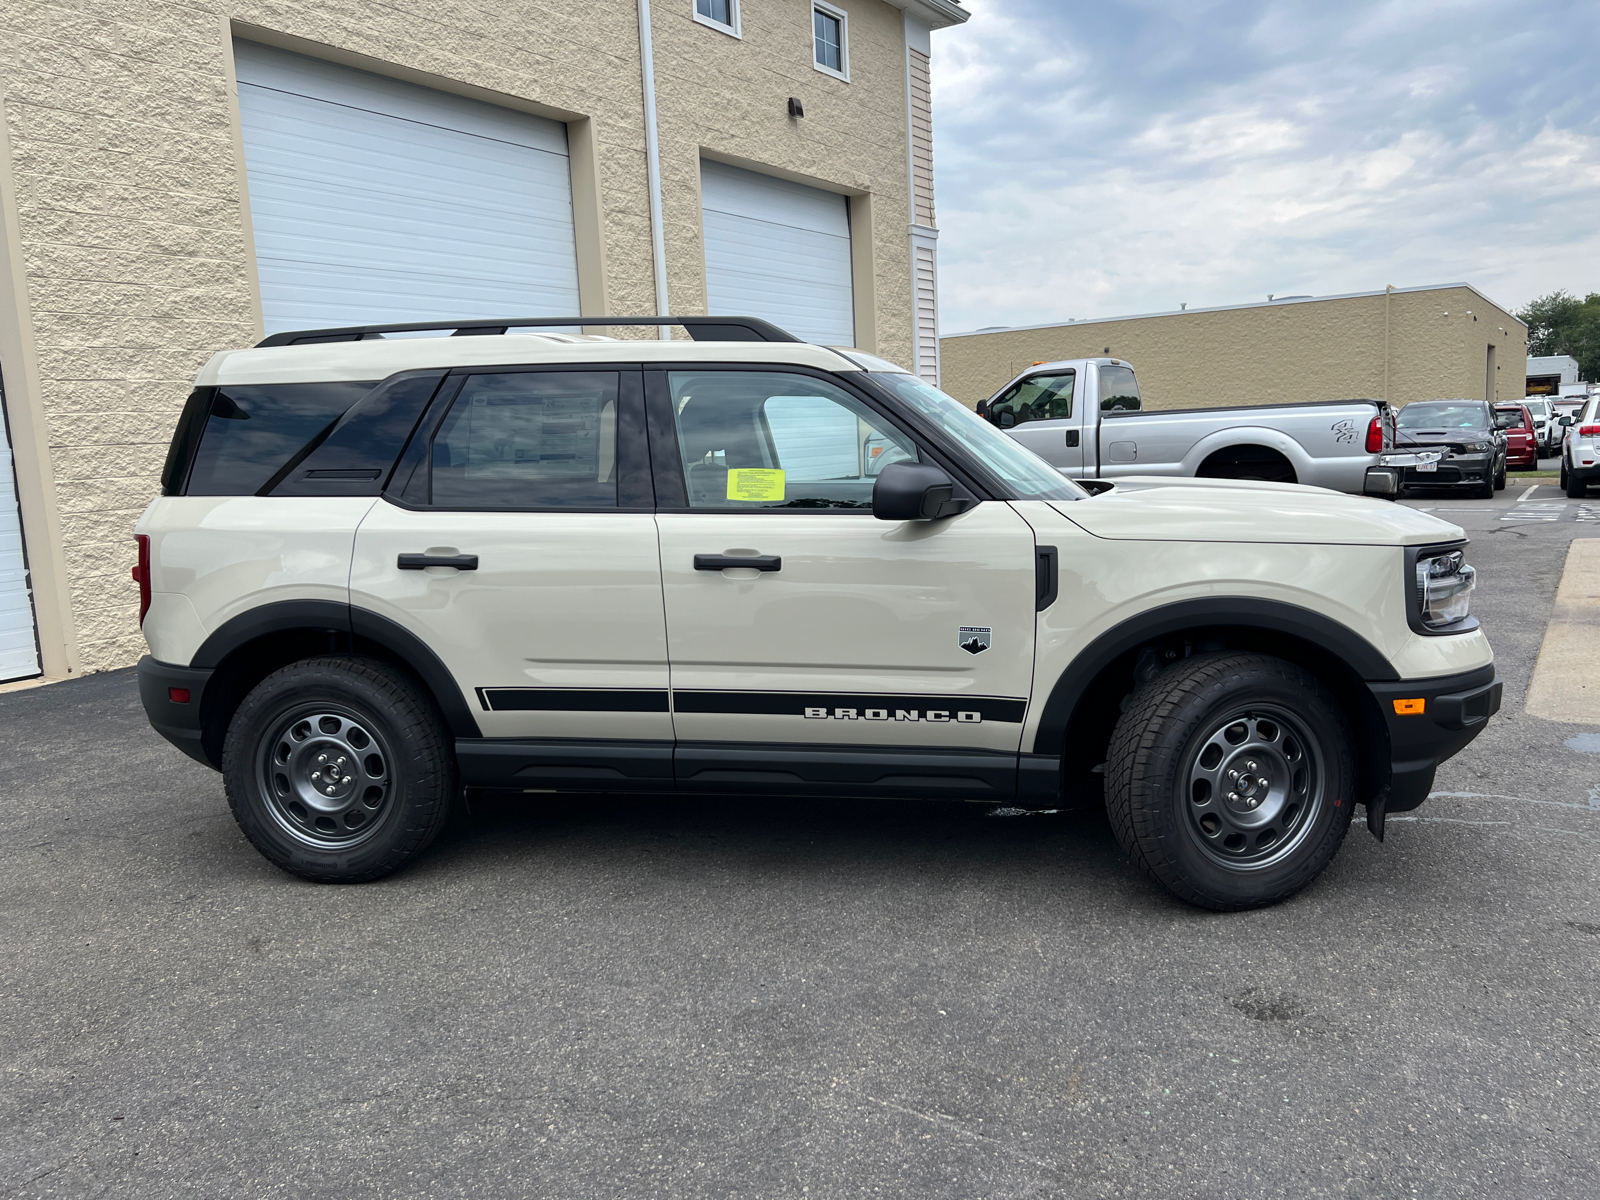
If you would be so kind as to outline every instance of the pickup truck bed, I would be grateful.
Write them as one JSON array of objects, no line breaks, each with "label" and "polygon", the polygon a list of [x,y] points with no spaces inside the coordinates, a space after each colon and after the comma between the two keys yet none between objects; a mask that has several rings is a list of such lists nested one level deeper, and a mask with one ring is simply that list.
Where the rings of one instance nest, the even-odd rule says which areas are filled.
[{"label": "pickup truck bed", "polygon": [[1131,367],[1117,359],[1093,359],[1040,364],[1019,376],[979,408],[979,412],[1071,477],[1177,476],[1263,480],[1314,485],[1354,494],[1394,495],[1400,476],[1385,463],[1394,448],[1394,413],[1384,401],[1365,399],[1223,408],[1143,410]]}]

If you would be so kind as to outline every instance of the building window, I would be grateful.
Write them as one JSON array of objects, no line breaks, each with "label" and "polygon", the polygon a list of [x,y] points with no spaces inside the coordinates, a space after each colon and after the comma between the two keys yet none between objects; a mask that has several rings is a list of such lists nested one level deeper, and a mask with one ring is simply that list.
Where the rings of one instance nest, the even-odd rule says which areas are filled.
[{"label": "building window", "polygon": [[842,10],[817,0],[813,5],[814,66],[818,70],[848,82],[848,59],[847,14]]},{"label": "building window", "polygon": [[736,37],[740,37],[739,20],[739,0],[693,0],[694,8],[693,14],[696,21]]}]

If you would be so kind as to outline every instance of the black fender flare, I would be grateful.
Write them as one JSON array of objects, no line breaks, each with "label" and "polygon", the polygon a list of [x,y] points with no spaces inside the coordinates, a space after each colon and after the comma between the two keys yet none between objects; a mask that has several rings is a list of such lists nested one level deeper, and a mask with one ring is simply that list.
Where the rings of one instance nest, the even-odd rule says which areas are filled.
[{"label": "black fender flare", "polygon": [[1099,637],[1075,657],[1059,677],[1044,705],[1033,745],[1033,753],[1059,755],[1063,752],[1067,727],[1093,681],[1118,658],[1158,638],[1188,629],[1227,627],[1259,629],[1307,641],[1342,661],[1363,681],[1392,681],[1400,678],[1385,656],[1363,636],[1333,619],[1299,606],[1274,600],[1224,597],[1188,600],[1161,606],[1128,618]]},{"label": "black fender flare", "polygon": [[359,651],[362,642],[373,643],[413,670],[429,689],[454,737],[482,737],[480,728],[455,679],[438,655],[414,634],[389,618],[349,603],[325,600],[302,599],[273,602],[256,607],[229,619],[210,634],[195,653],[189,666],[213,671],[230,653],[249,643],[278,632],[326,632],[339,638],[347,647]]}]

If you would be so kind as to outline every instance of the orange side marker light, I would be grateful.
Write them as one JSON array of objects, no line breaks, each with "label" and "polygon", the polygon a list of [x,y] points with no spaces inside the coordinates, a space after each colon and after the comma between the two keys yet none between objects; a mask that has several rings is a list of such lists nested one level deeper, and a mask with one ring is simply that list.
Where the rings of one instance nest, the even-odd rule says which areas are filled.
[{"label": "orange side marker light", "polygon": [[1399,715],[1423,714],[1425,710],[1425,699],[1420,698],[1412,699],[1395,699],[1393,703],[1394,711]]}]

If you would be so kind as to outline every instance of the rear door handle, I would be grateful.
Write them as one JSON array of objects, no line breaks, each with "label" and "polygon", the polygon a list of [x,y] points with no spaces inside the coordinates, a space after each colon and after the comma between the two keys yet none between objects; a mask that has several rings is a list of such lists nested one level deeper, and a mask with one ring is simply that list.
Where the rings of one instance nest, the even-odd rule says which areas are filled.
[{"label": "rear door handle", "polygon": [[461,570],[477,570],[479,563],[478,556],[469,554],[453,555],[403,554],[398,555],[397,565],[400,570],[422,570],[429,567],[451,567]]},{"label": "rear door handle", "polygon": [[774,555],[747,557],[734,557],[718,554],[695,554],[694,559],[694,568],[698,571],[719,571],[731,568],[743,568],[766,572],[773,572],[781,570],[781,557]]}]

